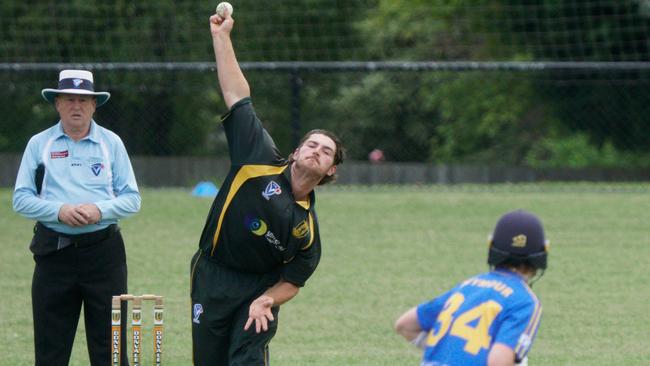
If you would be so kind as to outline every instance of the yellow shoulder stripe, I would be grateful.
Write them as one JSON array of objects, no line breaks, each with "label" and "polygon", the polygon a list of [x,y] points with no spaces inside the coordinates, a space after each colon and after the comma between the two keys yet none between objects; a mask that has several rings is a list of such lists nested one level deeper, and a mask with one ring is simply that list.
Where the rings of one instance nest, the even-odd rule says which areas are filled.
[{"label": "yellow shoulder stripe", "polygon": [[309,228],[310,238],[308,243],[304,248],[303,246],[302,250],[305,250],[309,248],[313,243],[315,236],[313,218],[311,212],[310,212],[308,216],[309,216]]}]

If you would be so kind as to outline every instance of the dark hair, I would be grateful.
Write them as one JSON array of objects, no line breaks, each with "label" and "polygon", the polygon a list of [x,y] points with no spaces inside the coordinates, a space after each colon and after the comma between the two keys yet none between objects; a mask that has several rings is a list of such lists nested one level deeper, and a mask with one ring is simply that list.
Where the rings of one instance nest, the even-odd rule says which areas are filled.
[{"label": "dark hair", "polygon": [[520,272],[531,272],[535,273],[538,269],[537,267],[528,261],[520,262],[509,260],[507,260],[493,267],[498,268],[503,268],[507,269],[516,270]]},{"label": "dark hair", "polygon": [[[321,129],[315,129],[306,133],[301,139],[297,148],[300,148],[309,138],[311,136],[315,134],[321,134],[326,136],[333,140],[335,144],[336,150],[334,155],[333,164],[335,166],[342,164],[346,156],[346,150],[343,145],[340,139],[333,133],[327,130]],[[326,176],[322,178],[318,185],[322,185],[333,182],[334,182],[339,174],[335,173],[330,176]],[[289,163],[296,161],[293,157],[293,152],[288,156]]]}]

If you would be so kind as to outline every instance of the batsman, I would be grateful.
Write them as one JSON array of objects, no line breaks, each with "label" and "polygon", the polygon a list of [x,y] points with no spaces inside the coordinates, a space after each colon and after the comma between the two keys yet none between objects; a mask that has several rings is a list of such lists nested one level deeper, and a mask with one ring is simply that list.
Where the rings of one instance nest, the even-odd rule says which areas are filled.
[{"label": "batsman", "polygon": [[230,37],[234,22],[230,13],[212,15],[209,21],[216,61],[218,80],[228,112],[221,118],[229,146],[231,167],[211,208],[200,239],[199,249],[191,261],[191,282],[193,361],[195,365],[269,365],[268,345],[277,330],[279,307],[296,296],[301,288],[316,269],[321,256],[321,245],[318,222],[315,210],[315,187],[335,180],[338,165],[342,163],[345,153],[339,140],[333,133],[323,130],[314,130],[307,133],[289,157],[283,158],[255,113],[251,99],[249,85],[238,64]]}]

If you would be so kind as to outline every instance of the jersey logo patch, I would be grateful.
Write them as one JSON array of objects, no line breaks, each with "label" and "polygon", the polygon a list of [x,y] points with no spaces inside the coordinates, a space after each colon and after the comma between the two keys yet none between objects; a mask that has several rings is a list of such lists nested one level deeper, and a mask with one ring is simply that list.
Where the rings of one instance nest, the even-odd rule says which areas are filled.
[{"label": "jersey logo patch", "polygon": [[256,218],[246,217],[245,220],[245,226],[254,234],[258,236],[263,236],[267,231],[267,224],[263,221],[260,219]]},{"label": "jersey logo patch", "polygon": [[200,324],[199,316],[204,312],[203,311],[202,305],[200,303],[196,303],[193,307],[193,323]]},{"label": "jersey logo patch", "polygon": [[300,239],[306,237],[309,232],[309,228],[308,224],[306,220],[304,220],[292,229],[292,235],[296,238]]},{"label": "jersey logo patch", "polygon": [[53,159],[63,158],[67,158],[69,154],[67,149],[66,151],[59,151],[51,152],[50,154],[50,158]]},{"label": "jersey logo patch", "polygon": [[258,236],[263,236],[266,240],[269,243],[279,251],[285,251],[286,247],[276,237],[274,233],[269,230],[267,224],[262,220],[257,218],[247,217],[245,219],[245,227],[249,230],[254,234]]},{"label": "jersey logo patch", "polygon": [[263,192],[262,191],[262,195],[266,200],[270,200],[270,197],[274,195],[279,195],[283,192],[282,191],[281,187],[275,182],[274,181],[270,181]]},{"label": "jersey logo patch", "polygon": [[96,163],[90,166],[93,173],[95,176],[99,176],[99,175],[104,167],[105,166],[101,163]]}]

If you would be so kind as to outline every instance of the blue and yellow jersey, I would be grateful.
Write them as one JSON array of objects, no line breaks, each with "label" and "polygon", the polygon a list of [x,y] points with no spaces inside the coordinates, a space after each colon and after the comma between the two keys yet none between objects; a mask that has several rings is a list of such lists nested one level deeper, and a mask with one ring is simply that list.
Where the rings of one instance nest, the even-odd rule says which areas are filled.
[{"label": "blue and yellow jersey", "polygon": [[529,351],[540,323],[542,308],[537,298],[521,276],[511,271],[499,269],[469,278],[441,296],[418,306],[417,315],[421,328],[428,333],[422,364],[427,366],[486,365],[489,351],[492,345],[496,343],[504,344],[514,350],[518,361],[523,359]]},{"label": "blue and yellow jersey", "polygon": [[200,246],[207,258],[220,264],[242,272],[261,273],[277,272],[283,279],[301,287],[314,271],[319,262],[321,251],[317,217],[314,209],[315,197],[313,190],[306,201],[296,202],[293,196],[291,185],[291,168],[287,160],[281,157],[272,139],[255,114],[250,98],[245,98],[235,104],[223,119],[224,128],[229,145],[231,164],[229,172],[212,206],[201,237]]}]

